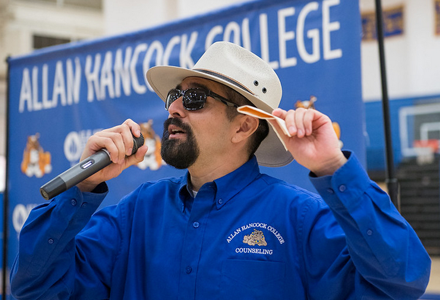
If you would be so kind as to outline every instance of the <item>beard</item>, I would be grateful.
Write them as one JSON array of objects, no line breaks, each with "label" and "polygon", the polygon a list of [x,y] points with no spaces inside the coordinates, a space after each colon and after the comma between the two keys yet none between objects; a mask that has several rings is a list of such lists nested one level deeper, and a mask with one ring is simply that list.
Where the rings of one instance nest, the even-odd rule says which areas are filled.
[{"label": "beard", "polygon": [[[180,119],[176,118],[168,118],[164,123],[164,129],[162,138],[161,153],[162,158],[167,164],[172,166],[178,169],[186,169],[195,163],[198,157],[200,152],[197,142],[195,138],[192,130],[190,126],[183,123]],[[179,127],[185,131],[186,136],[186,140],[176,139],[169,139],[169,135],[168,128],[171,124],[175,125]]]}]

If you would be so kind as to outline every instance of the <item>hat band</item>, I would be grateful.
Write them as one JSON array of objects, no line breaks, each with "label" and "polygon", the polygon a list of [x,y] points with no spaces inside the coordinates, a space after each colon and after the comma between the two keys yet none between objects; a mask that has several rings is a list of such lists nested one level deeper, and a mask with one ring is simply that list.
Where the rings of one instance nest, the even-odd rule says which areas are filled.
[{"label": "hat band", "polygon": [[253,95],[254,95],[253,93],[244,86],[237,82],[225,76],[215,72],[203,69],[193,69],[193,70],[217,77],[232,84],[241,89]]}]

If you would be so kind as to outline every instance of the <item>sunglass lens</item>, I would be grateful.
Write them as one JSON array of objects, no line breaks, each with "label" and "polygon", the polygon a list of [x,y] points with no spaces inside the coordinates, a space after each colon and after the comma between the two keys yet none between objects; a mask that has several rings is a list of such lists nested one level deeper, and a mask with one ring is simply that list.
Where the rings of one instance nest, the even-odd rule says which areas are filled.
[{"label": "sunglass lens", "polygon": [[169,106],[180,97],[180,90],[176,89],[171,89],[168,93],[166,100],[166,108],[168,111]]},{"label": "sunglass lens", "polygon": [[204,105],[206,101],[207,96],[205,91],[200,89],[189,89],[185,91],[183,102],[184,107],[188,110],[198,110],[204,107]]}]

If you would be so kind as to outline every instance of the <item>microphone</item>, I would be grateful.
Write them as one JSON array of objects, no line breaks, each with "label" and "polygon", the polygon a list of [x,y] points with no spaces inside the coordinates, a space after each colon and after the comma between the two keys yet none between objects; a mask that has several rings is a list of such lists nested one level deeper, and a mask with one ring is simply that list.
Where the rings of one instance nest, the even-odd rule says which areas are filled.
[{"label": "microphone", "polygon": [[[111,162],[109,153],[106,149],[102,149],[85,159],[48,182],[40,188],[40,192],[44,199],[48,200],[56,196],[82,181],[112,163]],[[135,154],[140,147],[144,144],[144,138],[142,134],[137,138],[133,136],[133,147],[131,155]]]}]

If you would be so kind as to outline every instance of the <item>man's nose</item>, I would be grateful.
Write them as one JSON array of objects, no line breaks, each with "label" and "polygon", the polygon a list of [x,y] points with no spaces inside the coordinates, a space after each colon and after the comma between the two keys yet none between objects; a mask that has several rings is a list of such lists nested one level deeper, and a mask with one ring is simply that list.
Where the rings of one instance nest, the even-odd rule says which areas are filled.
[{"label": "man's nose", "polygon": [[183,99],[181,95],[180,97],[170,104],[168,108],[169,115],[175,117],[180,117],[182,118],[186,116],[186,110],[183,105]]}]

